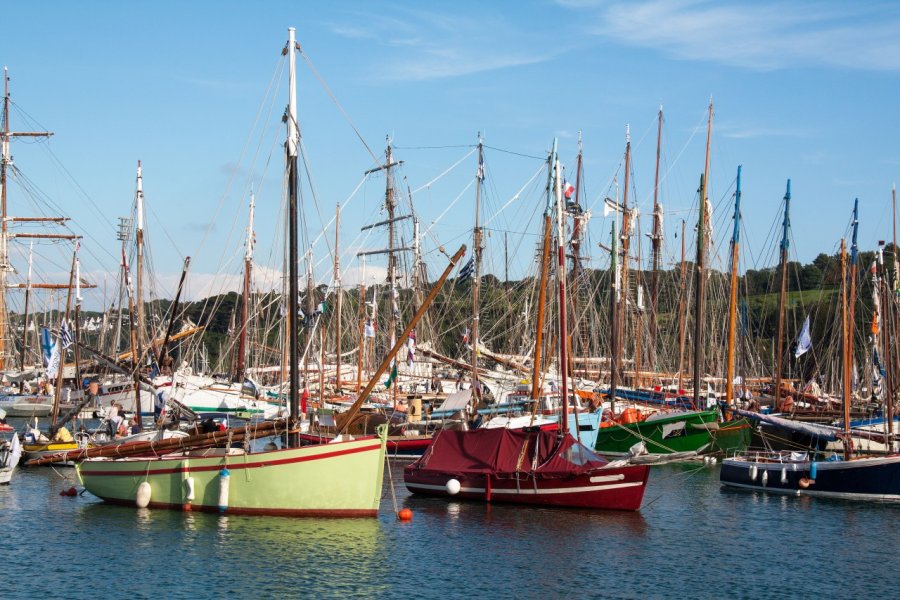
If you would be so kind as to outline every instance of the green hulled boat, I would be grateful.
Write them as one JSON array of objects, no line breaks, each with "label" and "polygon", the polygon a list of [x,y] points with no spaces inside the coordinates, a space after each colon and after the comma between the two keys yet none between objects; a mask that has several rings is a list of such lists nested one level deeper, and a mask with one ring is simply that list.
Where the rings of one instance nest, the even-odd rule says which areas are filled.
[{"label": "green hulled boat", "polygon": [[386,429],[380,436],[316,446],[249,453],[237,448],[215,448],[149,458],[89,459],[77,466],[78,475],[85,488],[97,497],[112,503],[184,510],[216,511],[226,513],[294,516],[369,517],[377,515],[381,495],[385,455]]},{"label": "green hulled boat", "polygon": [[719,422],[720,414],[716,408],[703,411],[689,411],[670,413],[658,413],[638,422],[603,426],[598,430],[595,447],[600,454],[612,456],[626,455],[635,443],[644,442],[648,454],[672,454],[685,452],[708,453],[729,453],[747,448],[750,440],[750,424],[744,419],[726,422]]}]

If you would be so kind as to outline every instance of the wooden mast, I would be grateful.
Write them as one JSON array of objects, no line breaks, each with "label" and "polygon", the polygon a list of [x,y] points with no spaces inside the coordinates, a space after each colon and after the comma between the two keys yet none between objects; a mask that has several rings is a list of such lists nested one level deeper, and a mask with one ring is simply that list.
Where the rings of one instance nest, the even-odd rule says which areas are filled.
[{"label": "wooden mast", "polygon": [[559,371],[561,382],[561,413],[558,431],[560,437],[564,437],[568,432],[568,369],[567,352],[568,342],[566,304],[566,271],[565,264],[564,215],[562,193],[561,169],[557,153],[557,143],[554,139],[554,170],[555,198],[557,209],[557,249],[558,255],[557,274],[559,298]]},{"label": "wooden mast", "polygon": [[854,202],[852,229],[850,268],[849,272],[850,282],[849,297],[848,346],[848,350],[851,370],[853,370],[855,334],[855,309],[857,297],[858,250],[858,197]]},{"label": "wooden mast", "polygon": [[789,209],[791,196],[790,189],[790,179],[788,179],[784,203],[783,234],[780,249],[780,288],[778,318],[778,323],[774,370],[775,374],[775,392],[773,410],[779,410],[782,384],[782,370],[784,347],[784,323],[787,288],[787,271],[790,221],[789,216]]},{"label": "wooden mast", "polygon": [[361,386],[362,374],[366,343],[365,338],[366,305],[365,302],[365,285],[363,280],[359,287],[359,328],[357,366],[356,395],[360,394]]},{"label": "wooden mast", "polygon": [[138,159],[136,179],[136,215],[137,223],[135,235],[136,251],[136,285],[135,300],[137,315],[137,344],[138,364],[134,365],[137,370],[144,361],[144,346],[146,322],[144,310],[143,291],[144,237],[143,211],[144,199],[142,184],[142,163]]},{"label": "wooden mast", "polygon": [[705,402],[701,406],[700,399],[702,378],[705,367],[704,325],[706,305],[706,259],[708,223],[710,219],[708,208],[708,181],[710,166],[710,155],[713,109],[713,104],[711,99],[709,106],[705,166],[705,169],[700,181],[699,198],[699,214],[697,234],[697,251],[694,318],[694,344],[693,401],[696,408],[705,408]]},{"label": "wooden mast", "polygon": [[535,335],[535,345],[532,372],[531,398],[532,402],[532,425],[537,411],[542,389],[542,358],[544,323],[544,315],[546,299],[546,290],[550,258],[551,215],[550,211],[551,207],[550,201],[553,165],[552,161],[553,157],[551,153],[548,164],[547,206],[544,213],[544,220],[541,256],[541,273],[538,291],[537,312]]},{"label": "wooden mast", "polygon": [[342,290],[340,265],[339,242],[340,210],[340,202],[336,206],[335,229],[334,266],[334,277],[336,289],[336,329],[335,338],[336,360],[336,391],[339,395],[342,390],[341,376],[342,366],[341,362],[342,342]]},{"label": "wooden mast", "polygon": [[20,368],[25,371],[29,312],[29,305],[31,292],[32,280],[33,252],[33,241],[29,248],[28,271],[25,291],[23,327],[20,355]]},{"label": "wooden mast", "polygon": [[618,218],[618,192],[616,198],[616,207],[611,227],[610,270],[611,286],[609,320],[610,328],[610,380],[609,393],[610,409],[613,415],[615,414],[615,401],[619,378],[620,365],[619,360],[618,317],[620,296],[619,287],[619,281],[620,273],[618,267],[618,234],[617,230]]},{"label": "wooden mast", "polygon": [[[12,164],[12,158],[10,152],[10,140],[14,137],[48,137],[54,134],[50,132],[10,132],[9,114],[10,100],[8,68],[4,67],[4,89],[2,123],[0,130],[0,370],[7,368],[7,359],[13,350],[7,347],[10,331],[8,321],[8,314],[5,295],[8,287],[7,280],[8,273],[14,271],[9,259],[8,246],[10,237],[8,227],[9,221],[17,221],[26,219],[10,219],[7,210],[8,181],[7,176],[8,167]],[[18,234],[17,237],[56,237],[48,234]],[[27,219],[31,221],[45,219]],[[46,219],[56,221],[60,219]]]},{"label": "wooden mast", "polygon": [[481,401],[481,396],[477,363],[478,359],[479,325],[482,245],[482,232],[480,224],[480,214],[481,196],[484,179],[483,141],[479,132],[478,151],[478,167],[476,175],[475,223],[473,233],[474,279],[473,283],[471,336],[470,340],[472,345],[471,362],[473,401],[476,405]]},{"label": "wooden mast", "polygon": [[685,311],[687,288],[686,284],[687,280],[686,273],[685,248],[686,222],[682,219],[681,236],[680,288],[679,301],[679,351],[678,374],[678,395],[684,388],[684,361],[686,341],[686,316]]},{"label": "wooden mast", "polygon": [[[574,380],[574,358],[577,351],[584,352],[587,344],[583,342],[577,349],[574,342],[580,338],[579,334],[585,333],[585,328],[580,326],[578,322],[578,289],[581,285],[582,272],[581,257],[581,243],[586,223],[585,216],[580,205],[579,196],[581,192],[583,161],[583,152],[581,132],[579,132],[578,141],[578,152],[576,162],[576,174],[575,183],[572,194],[574,198],[572,217],[571,256],[572,261],[571,278],[569,296],[572,309],[569,346],[570,366],[569,371]],[[567,199],[567,210],[570,204]]]},{"label": "wooden mast", "polygon": [[247,232],[245,245],[244,272],[240,319],[240,325],[237,362],[234,379],[242,382],[245,376],[249,319],[249,305],[251,297],[252,267],[254,239],[254,219],[255,197],[251,191]]},{"label": "wooden mast", "polygon": [[658,128],[654,185],[653,216],[653,228],[651,238],[651,252],[652,272],[651,277],[649,335],[649,362],[651,369],[656,369],[656,344],[658,304],[658,282],[662,241],[662,208],[658,201],[659,191],[659,175],[661,152],[661,142],[663,118],[663,109],[661,105],[658,114]]},{"label": "wooden mast", "polygon": [[728,314],[728,337],[726,367],[727,367],[725,400],[728,405],[732,404],[734,398],[735,354],[735,339],[736,335],[738,276],[739,258],[740,225],[741,215],[740,209],[741,193],[741,173],[742,167],[740,164],[737,168],[736,188],[735,195],[734,224],[731,246],[731,265],[730,294]]},{"label": "wooden mast", "polygon": [[840,252],[841,276],[841,311],[842,333],[842,369],[843,373],[842,382],[842,393],[844,420],[844,436],[843,440],[845,460],[849,460],[851,456],[849,444],[850,440],[850,417],[851,369],[849,353],[848,297],[847,292],[847,265],[845,241],[842,237]]},{"label": "wooden mast", "polygon": [[621,375],[625,341],[626,325],[629,315],[628,304],[629,290],[628,283],[629,267],[628,263],[630,242],[633,226],[631,220],[631,214],[628,207],[631,162],[630,157],[630,126],[626,124],[626,139],[624,185],[623,198],[621,207],[622,213],[621,247],[622,261],[621,265],[620,294],[621,305],[616,325],[618,329],[617,338],[618,342],[616,360],[618,369]]},{"label": "wooden mast", "polygon": [[[59,415],[62,383],[64,379],[65,350],[63,346],[62,334],[57,342],[59,346],[59,363],[57,369],[53,402],[51,412],[50,433],[52,438],[57,429],[57,422]],[[71,308],[72,290],[75,274],[75,268],[77,257],[77,247],[73,254],[65,311],[60,326],[61,331],[66,328]]]},{"label": "wooden mast", "polygon": [[299,299],[298,264],[298,195],[299,175],[298,162],[299,130],[297,121],[295,71],[295,49],[300,50],[295,41],[295,28],[288,28],[289,38],[284,52],[289,56],[289,101],[287,111],[287,125],[286,158],[288,193],[288,228],[289,232],[288,253],[289,288],[288,292],[289,320],[289,406],[291,424],[288,436],[288,447],[293,448],[299,447],[299,436],[296,430],[300,417],[299,413],[298,330]]}]

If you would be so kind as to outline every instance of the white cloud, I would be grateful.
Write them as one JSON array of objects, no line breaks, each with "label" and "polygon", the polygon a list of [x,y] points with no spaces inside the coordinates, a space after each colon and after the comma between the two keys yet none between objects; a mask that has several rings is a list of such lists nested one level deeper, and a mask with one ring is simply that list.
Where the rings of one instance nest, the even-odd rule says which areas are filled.
[{"label": "white cloud", "polygon": [[571,0],[561,0],[558,4],[576,11],[590,12],[596,18],[587,28],[590,33],[632,46],[658,49],[674,59],[707,61],[757,70],[771,70],[802,66],[828,66],[865,70],[900,71],[900,17],[893,11],[865,3],[805,2],[794,3],[772,2],[735,3],[706,0],[654,0],[598,2]]}]

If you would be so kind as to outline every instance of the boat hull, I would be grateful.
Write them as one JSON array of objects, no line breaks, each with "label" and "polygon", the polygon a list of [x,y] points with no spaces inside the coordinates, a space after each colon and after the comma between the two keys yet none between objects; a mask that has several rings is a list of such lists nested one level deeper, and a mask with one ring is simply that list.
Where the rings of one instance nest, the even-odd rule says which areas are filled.
[{"label": "boat hull", "polygon": [[[385,449],[384,440],[371,437],[348,442],[247,454],[234,449],[219,449],[184,455],[173,455],[149,459],[90,459],[77,466],[79,477],[86,490],[110,503],[135,505],[139,486],[146,481],[150,486],[149,507],[258,515],[349,517],[371,517],[377,515],[381,494]],[[220,474],[224,468],[229,472],[225,505],[219,505],[224,479]],[[189,497],[191,483],[193,487],[193,498]]]},{"label": "boat hull", "polygon": [[795,461],[774,459],[763,460],[741,457],[723,460],[719,479],[723,486],[790,495],[803,495],[863,500],[900,500],[900,454],[892,456],[863,458],[846,461],[815,462],[815,478],[811,477],[813,462],[806,460]]},{"label": "boat hull", "polygon": [[[405,469],[404,480],[408,489],[414,493],[448,498],[557,507],[635,511],[640,508],[649,472],[649,466],[632,466],[599,469],[565,478],[536,478],[529,474],[523,474],[519,479],[483,474],[471,474],[461,475],[416,468],[412,465]],[[449,493],[447,484],[452,478],[460,482],[459,492],[454,494]]]},{"label": "boat hull", "polygon": [[745,449],[750,442],[750,428],[748,422],[741,420],[718,424],[718,409],[674,414],[635,423],[616,425],[600,428],[597,433],[594,449],[602,455],[615,456],[627,455],[632,446],[640,442],[644,442],[648,454],[667,454],[687,452],[716,452],[727,453]]},{"label": "boat hull", "polygon": [[[425,436],[406,437],[402,436],[389,436],[386,443],[387,453],[390,458],[415,458],[421,456],[430,445],[433,439],[431,435]],[[308,433],[299,433],[300,442],[305,445],[318,445],[328,443],[334,436],[327,437],[316,434]]]}]

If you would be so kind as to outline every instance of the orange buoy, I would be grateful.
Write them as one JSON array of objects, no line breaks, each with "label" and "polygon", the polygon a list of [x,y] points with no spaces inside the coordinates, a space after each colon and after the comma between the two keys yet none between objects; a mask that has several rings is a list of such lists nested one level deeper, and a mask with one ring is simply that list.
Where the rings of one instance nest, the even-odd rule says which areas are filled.
[{"label": "orange buoy", "polygon": [[412,511],[408,508],[402,508],[398,513],[398,519],[401,521],[407,522],[412,520],[413,515]]}]

